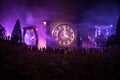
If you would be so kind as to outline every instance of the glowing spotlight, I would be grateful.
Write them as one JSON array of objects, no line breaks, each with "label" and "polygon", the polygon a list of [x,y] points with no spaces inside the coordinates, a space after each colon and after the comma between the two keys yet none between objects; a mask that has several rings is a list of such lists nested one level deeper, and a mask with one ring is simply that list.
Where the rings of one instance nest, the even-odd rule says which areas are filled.
[{"label": "glowing spotlight", "polygon": [[100,29],[98,32],[98,35],[102,34],[101,33]]},{"label": "glowing spotlight", "polygon": [[43,21],[44,26],[48,25],[47,24],[47,22],[45,21]]},{"label": "glowing spotlight", "polygon": [[113,26],[114,25],[110,25],[111,29]]},{"label": "glowing spotlight", "polygon": [[108,35],[109,35],[109,32],[105,33]]},{"label": "glowing spotlight", "polygon": [[26,37],[28,37],[27,33],[25,36]]},{"label": "glowing spotlight", "polygon": [[38,31],[38,28],[36,28],[36,31]]}]

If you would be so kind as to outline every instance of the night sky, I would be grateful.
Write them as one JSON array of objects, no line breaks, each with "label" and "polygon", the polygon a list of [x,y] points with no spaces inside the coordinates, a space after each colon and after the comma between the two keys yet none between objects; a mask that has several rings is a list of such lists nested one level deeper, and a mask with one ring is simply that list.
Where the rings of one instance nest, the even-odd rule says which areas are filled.
[{"label": "night sky", "polygon": [[79,15],[90,9],[94,7],[102,2],[104,2],[108,3],[108,4],[112,1],[119,4],[118,1],[119,0],[0,0],[0,8],[1,14],[4,14],[4,12],[12,11],[14,8],[12,7],[16,7],[20,9],[17,10],[21,9],[19,10],[23,9],[21,8],[27,9],[25,8],[30,9],[33,7],[42,8],[45,10],[48,10],[48,12],[52,10],[54,15],[55,13],[59,14],[59,13],[63,14],[67,13],[69,15],[74,15],[74,16],[79,14]]},{"label": "night sky", "polygon": [[[92,21],[97,24],[97,23],[101,22],[107,24],[111,24],[108,22],[113,22],[114,25],[113,19],[116,20],[119,15],[119,4],[120,6],[119,0],[0,0],[0,23],[6,26],[5,23],[5,21],[14,21],[18,18],[20,19],[23,25],[27,25],[29,22],[30,24],[33,19],[35,20],[33,21],[38,20],[51,20],[58,19],[65,20],[63,19],[80,20],[78,21],[83,22],[85,21],[90,22]],[[106,17],[105,19],[103,18]],[[108,19],[110,20],[105,20]]]},{"label": "night sky", "polygon": [[[77,20],[81,22],[91,22],[91,21],[95,23],[96,24],[100,23],[107,24],[113,23],[113,25],[117,23],[113,22],[116,21],[118,18],[120,9],[119,8],[119,0],[0,0],[0,23],[6,26],[5,22],[10,21],[15,21],[16,19],[20,19],[22,23],[23,26],[28,25],[32,21],[36,22],[38,20]],[[34,24],[36,24],[35,22]],[[106,20],[107,19],[109,20]]]},{"label": "night sky", "polygon": [[[116,25],[116,21],[118,18],[120,9],[119,8],[119,0],[0,0],[0,23],[5,26],[11,25],[11,26],[13,25],[8,23],[14,23],[16,19],[20,19],[22,23],[23,26],[29,25],[29,23],[35,24],[37,23],[33,23],[41,20],[77,20],[81,22],[91,22],[97,24],[99,23],[108,24],[112,23],[110,24]],[[107,19],[109,20],[106,20]],[[11,21],[13,22],[10,22]],[[6,24],[7,23],[9,24]]]}]

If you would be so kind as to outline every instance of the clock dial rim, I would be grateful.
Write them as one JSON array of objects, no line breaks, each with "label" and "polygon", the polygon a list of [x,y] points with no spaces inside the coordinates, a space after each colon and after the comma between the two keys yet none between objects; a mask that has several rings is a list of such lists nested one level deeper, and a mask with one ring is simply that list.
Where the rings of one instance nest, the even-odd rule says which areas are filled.
[{"label": "clock dial rim", "polygon": [[[68,46],[72,44],[75,41],[75,36],[76,36],[75,29],[73,28],[74,27],[68,24],[61,24],[55,27],[55,28],[53,29],[53,32],[52,35],[56,45],[57,44],[58,46],[63,46],[64,47],[64,46]],[[65,41],[63,41],[64,44],[61,44],[62,40],[59,40],[58,35],[57,35],[59,33],[60,30],[58,29],[61,28],[62,29],[63,27],[66,26],[66,28],[69,28],[70,31],[69,33],[71,32],[72,36],[69,36],[68,40]],[[57,38],[55,38],[57,36]],[[72,30],[72,32],[71,31]],[[55,33],[57,33],[55,34]],[[55,40],[55,39],[57,39]],[[58,31],[57,30],[58,30]],[[56,36],[55,35],[56,35]],[[72,37],[72,38],[71,38]],[[70,42],[69,42],[70,41]]]}]

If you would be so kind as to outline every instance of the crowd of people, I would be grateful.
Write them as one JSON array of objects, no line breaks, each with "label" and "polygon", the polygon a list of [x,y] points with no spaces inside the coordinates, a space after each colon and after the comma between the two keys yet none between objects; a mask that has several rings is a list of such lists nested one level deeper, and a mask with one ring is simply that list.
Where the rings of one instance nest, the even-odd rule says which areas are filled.
[{"label": "crowd of people", "polygon": [[92,48],[69,49],[65,48],[43,48],[39,49],[33,48],[32,50],[28,48],[29,47],[24,44],[15,44],[8,40],[1,39],[0,42],[0,73],[1,75],[0,80],[7,80],[5,79],[14,80],[22,80],[24,79],[29,80],[27,79],[34,80],[67,80],[65,79],[74,80],[87,80],[91,79],[96,80],[115,80],[119,78],[120,72],[119,68],[120,66],[120,53],[119,55],[120,48],[117,46],[112,47],[108,48],[96,48],[98,49]]}]

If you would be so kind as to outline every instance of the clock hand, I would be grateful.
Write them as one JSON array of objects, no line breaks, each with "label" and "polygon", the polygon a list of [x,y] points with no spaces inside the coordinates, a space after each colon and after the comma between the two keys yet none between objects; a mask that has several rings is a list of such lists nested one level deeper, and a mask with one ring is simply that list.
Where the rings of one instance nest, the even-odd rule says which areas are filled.
[{"label": "clock hand", "polygon": [[68,34],[67,36],[66,34],[66,30],[64,30],[63,33],[64,37],[69,38]]},{"label": "clock hand", "polygon": [[68,35],[64,35],[64,37],[69,38],[69,36]]}]

